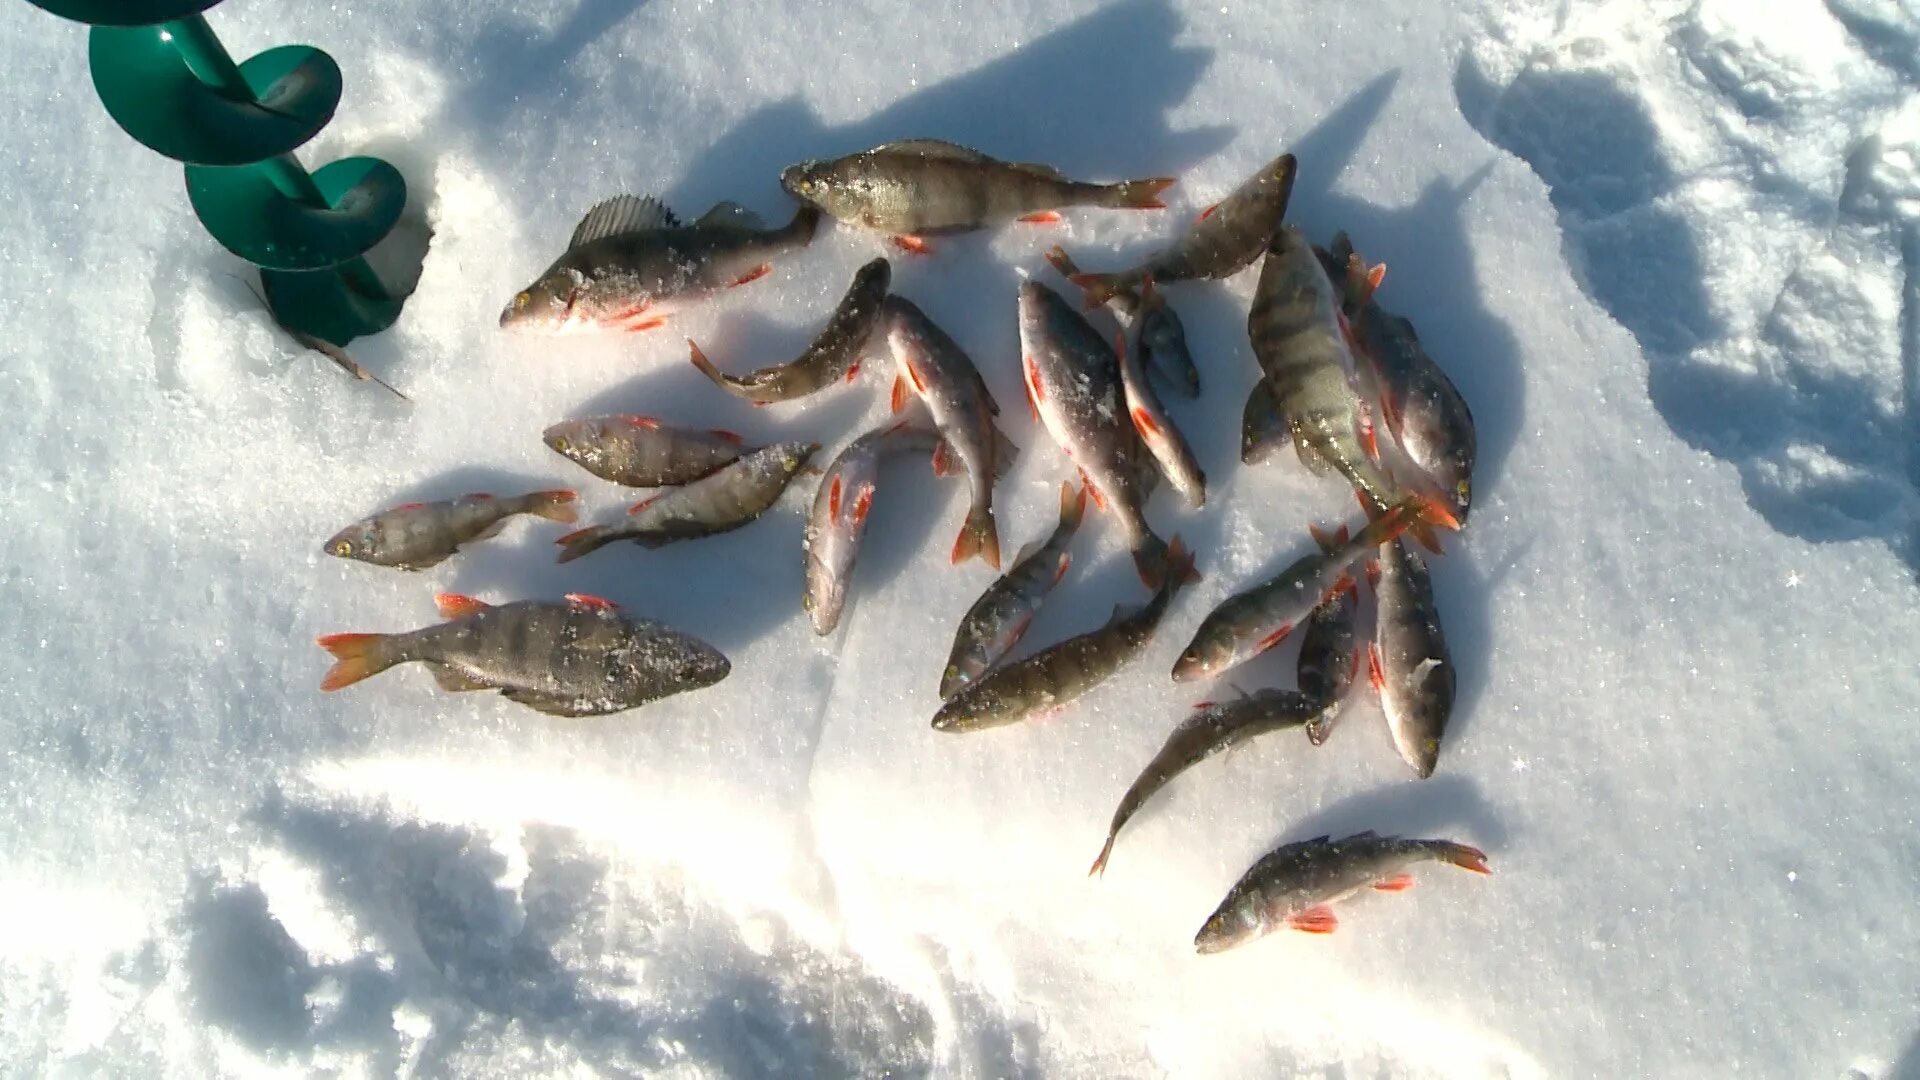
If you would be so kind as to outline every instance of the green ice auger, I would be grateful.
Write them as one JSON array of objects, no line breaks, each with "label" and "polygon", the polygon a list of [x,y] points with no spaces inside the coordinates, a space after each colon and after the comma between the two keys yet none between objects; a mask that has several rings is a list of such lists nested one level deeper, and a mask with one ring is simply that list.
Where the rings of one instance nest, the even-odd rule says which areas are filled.
[{"label": "green ice auger", "polygon": [[28,0],[48,12],[90,25],[89,67],[96,90],[109,115],[135,139],[168,158],[183,162],[189,201],[209,232],[229,251],[259,266],[267,302],[282,325],[340,345],[393,324],[403,301],[393,296],[362,256],[393,229],[406,204],[405,181],[393,166],[372,157],[349,157],[309,173],[292,153],[315,136],[333,116],[343,92],[339,67],[324,51],[300,44],[273,48],[236,65],[201,14],[220,0]]}]

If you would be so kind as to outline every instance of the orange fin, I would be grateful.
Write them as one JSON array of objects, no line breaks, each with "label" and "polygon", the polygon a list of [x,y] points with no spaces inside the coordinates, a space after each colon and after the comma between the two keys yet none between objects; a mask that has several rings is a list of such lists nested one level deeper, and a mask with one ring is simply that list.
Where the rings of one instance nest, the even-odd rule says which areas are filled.
[{"label": "orange fin", "polygon": [[1148,437],[1158,436],[1162,431],[1148,411],[1142,407],[1135,407],[1131,412],[1131,416],[1136,427],[1143,436]]},{"label": "orange fin", "polygon": [[1411,889],[1415,883],[1413,875],[1409,873],[1399,873],[1376,882],[1371,887],[1377,891],[1386,892],[1401,892]]},{"label": "orange fin", "polygon": [[723,429],[709,429],[709,434],[716,438],[735,446],[744,446],[745,439],[737,433]]},{"label": "orange fin", "polygon": [[869,486],[863,489],[853,502],[850,516],[852,521],[857,524],[864,522],[870,511],[872,500],[873,488]]},{"label": "orange fin", "polygon": [[934,448],[931,458],[931,467],[936,476],[945,477],[951,475],[955,470],[954,460],[949,449],[949,445],[945,440],[941,440]]},{"label": "orange fin", "polygon": [[770,263],[762,263],[731,283],[730,287],[737,287],[749,283],[767,275],[771,272],[772,267]]},{"label": "orange fin", "polygon": [[[663,493],[653,495],[634,504],[626,512],[630,515],[638,514],[650,505],[662,498],[665,493]],[[562,537],[562,543],[566,538]]]},{"label": "orange fin", "polygon": [[1386,681],[1377,644],[1370,643],[1367,647],[1369,668],[1369,679],[1376,691],[1383,690]]},{"label": "orange fin", "polygon": [[1293,929],[1307,933],[1328,934],[1337,930],[1338,921],[1332,909],[1325,905],[1317,905],[1303,911],[1295,913],[1287,917],[1286,924]]},{"label": "orange fin", "polygon": [[840,475],[835,475],[829,489],[828,502],[829,518],[838,520],[842,493],[842,479]]},{"label": "orange fin", "polygon": [[1219,208],[1220,203],[1210,205],[1200,212],[1196,219],[1196,223],[1204,221],[1215,213]]},{"label": "orange fin", "polygon": [[613,610],[618,608],[618,604],[610,600],[591,594],[575,592],[565,594],[565,599],[574,604],[590,608],[602,610]]},{"label": "orange fin", "polygon": [[1291,622],[1281,626],[1261,640],[1256,647],[1256,652],[1264,652],[1278,645],[1288,636],[1293,628]]},{"label": "orange fin", "polygon": [[1102,511],[1107,510],[1107,502],[1105,497],[1098,487],[1092,484],[1090,479],[1086,475],[1084,469],[1081,472],[1084,490],[1091,499],[1096,509]]},{"label": "orange fin", "polygon": [[927,391],[927,384],[915,365],[909,361],[904,366],[913,388],[917,394],[925,395]]},{"label": "orange fin", "polygon": [[1491,874],[1484,852],[1468,845],[1450,842],[1446,842],[1438,846],[1434,853],[1441,859],[1458,867],[1482,874]]},{"label": "orange fin", "polygon": [[1062,553],[1060,560],[1053,579],[1053,583],[1056,587],[1060,581],[1065,577],[1070,567],[1072,561],[1072,557],[1070,553]]},{"label": "orange fin", "polygon": [[466,595],[454,593],[442,593],[435,596],[436,608],[443,617],[450,619],[459,618],[485,610],[491,606],[485,602]]},{"label": "orange fin", "polygon": [[1034,213],[1023,216],[1017,219],[1022,222],[1037,224],[1054,224],[1062,221],[1062,216],[1058,211],[1049,210]]},{"label": "orange fin", "polygon": [[386,635],[367,633],[340,633],[326,635],[317,639],[319,645],[336,658],[336,662],[323,678],[321,685],[322,691],[333,691],[371,676],[389,665],[378,661],[373,652]]},{"label": "orange fin", "polygon": [[932,248],[927,241],[920,237],[912,235],[898,235],[891,238],[891,242],[897,247],[906,252],[917,255],[928,255],[932,253]]},{"label": "orange fin", "polygon": [[578,515],[574,505],[578,498],[577,493],[571,490],[561,489],[533,493],[533,511],[536,515],[558,523],[571,524],[577,521]]},{"label": "orange fin", "polygon": [[1316,524],[1308,526],[1308,531],[1311,537],[1323,552],[1330,552],[1336,547],[1338,542],[1333,534],[1328,533],[1322,526]]},{"label": "orange fin", "polygon": [[390,508],[390,512],[410,511],[425,508],[428,504],[424,502],[410,502]]},{"label": "orange fin", "polygon": [[904,377],[897,375],[890,392],[889,407],[892,414],[898,414],[906,408],[909,391]]},{"label": "orange fin", "polygon": [[857,360],[851,364],[845,376],[845,381],[849,384],[853,382],[860,371],[862,366],[861,361]]},{"label": "orange fin", "polygon": [[657,430],[660,426],[660,421],[650,416],[629,415],[624,418],[629,425],[650,430]]},{"label": "orange fin", "polygon": [[1118,200],[1111,204],[1117,208],[1138,209],[1163,209],[1167,204],[1159,197],[1178,180],[1172,177],[1159,177],[1125,182],[1116,186],[1118,190]]}]

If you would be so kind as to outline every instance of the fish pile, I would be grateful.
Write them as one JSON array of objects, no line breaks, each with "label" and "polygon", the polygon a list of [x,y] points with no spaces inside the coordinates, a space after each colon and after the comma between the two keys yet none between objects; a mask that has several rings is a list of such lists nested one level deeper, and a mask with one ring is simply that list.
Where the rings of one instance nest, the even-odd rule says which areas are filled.
[{"label": "fish pile", "polygon": [[[805,566],[803,607],[816,634],[831,635],[843,621],[883,465],[924,455],[934,476],[963,478],[968,504],[950,553],[955,565],[978,559],[997,574],[960,617],[939,683],[933,730],[957,735],[1007,727],[1067,708],[1143,654],[1183,588],[1200,579],[1193,550],[1149,519],[1148,503],[1163,484],[1191,511],[1206,505],[1208,479],[1161,397],[1197,398],[1203,382],[1169,291],[1259,268],[1246,328],[1259,376],[1242,412],[1242,464],[1271,462],[1286,442],[1306,469],[1351,486],[1366,519],[1331,530],[1309,527],[1312,547],[1269,579],[1245,583],[1202,620],[1171,670],[1176,682],[1216,679],[1300,632],[1294,686],[1245,689],[1193,706],[1120,799],[1090,873],[1106,870],[1122,830],[1170,781],[1207,758],[1266,733],[1300,728],[1316,747],[1331,735],[1364,661],[1396,749],[1419,778],[1433,775],[1453,707],[1455,679],[1426,563],[1415,547],[1440,552],[1439,532],[1462,529],[1471,508],[1474,430],[1465,401],[1405,320],[1376,303],[1385,268],[1367,266],[1343,232],[1322,249],[1286,218],[1298,168],[1293,154],[1280,154],[1203,212],[1176,241],[1130,268],[1090,272],[1058,245],[1045,258],[1080,302],[1031,277],[1013,299],[1027,412],[1065,458],[1057,522],[1023,546],[1004,571],[994,489],[1021,453],[976,361],[915,302],[896,293],[886,257],[862,265],[812,341],[793,360],[731,375],[689,339],[690,363],[719,390],[758,406],[778,406],[851,384],[876,352],[892,360],[891,417],[849,441],[824,470],[810,467],[819,443],[676,426],[648,416],[604,416],[556,423],[542,435],[548,447],[604,481],[650,491],[625,514],[558,537],[562,564],[623,540],[647,549],[740,529],[768,513],[803,472],[818,473],[800,542]],[[1069,208],[1161,209],[1171,177],[1094,183],[936,139],[913,139],[785,168],[779,182],[801,204],[786,225],[774,229],[735,202],[721,202],[687,225],[653,196],[617,195],[590,208],[557,258],[501,311],[500,325],[520,331],[652,330],[699,301],[768,276],[776,260],[810,244],[823,217],[880,234],[901,251],[930,255],[934,237],[1018,223],[1055,224]],[[495,605],[448,593],[438,599],[444,623],[401,634],[331,634],[319,641],[336,659],[321,688],[334,690],[401,663],[421,662],[445,691],[490,690],[555,716],[609,714],[721,681],[730,662],[698,639],[578,593]],[[1251,866],[1194,938],[1197,952],[1216,953],[1282,927],[1323,934],[1336,926],[1330,905],[1365,890],[1402,891],[1411,865],[1431,859],[1486,873],[1484,854],[1454,841],[1362,834],[1287,843]],[[398,506],[341,530],[323,549],[333,556],[412,571],[431,567],[522,514],[573,524],[578,497],[558,490]],[[1018,653],[1042,604],[1061,593],[1090,504],[1123,538],[1147,595],[1092,630]]]}]

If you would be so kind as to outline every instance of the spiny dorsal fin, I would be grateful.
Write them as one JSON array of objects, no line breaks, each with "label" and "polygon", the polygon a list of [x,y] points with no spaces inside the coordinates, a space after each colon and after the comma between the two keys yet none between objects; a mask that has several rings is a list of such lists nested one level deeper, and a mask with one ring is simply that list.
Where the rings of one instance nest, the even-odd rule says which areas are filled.
[{"label": "spiny dorsal fin", "polygon": [[874,148],[874,152],[917,154],[924,157],[976,163],[990,162],[996,160],[980,152],[964,146],[937,139],[909,139],[886,143]]},{"label": "spiny dorsal fin", "polygon": [[637,196],[626,194],[609,198],[591,208],[578,224],[569,242],[569,249],[609,236],[676,227],[679,223],[668,208],[652,196]]},{"label": "spiny dorsal fin", "polygon": [[717,203],[695,222],[695,226],[710,227],[727,227],[751,231],[765,231],[767,225],[760,216],[738,203],[729,200]]}]

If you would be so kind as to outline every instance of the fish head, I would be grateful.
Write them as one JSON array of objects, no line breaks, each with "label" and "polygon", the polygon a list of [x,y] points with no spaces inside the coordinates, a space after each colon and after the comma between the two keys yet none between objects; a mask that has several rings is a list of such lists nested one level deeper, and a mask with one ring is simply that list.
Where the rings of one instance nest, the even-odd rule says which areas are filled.
[{"label": "fish head", "polygon": [[780,180],[782,187],[797,199],[839,216],[841,209],[836,205],[847,201],[849,212],[858,213],[858,199],[850,198],[845,177],[841,176],[836,161],[807,160],[782,169]]},{"label": "fish head", "polygon": [[583,274],[569,266],[556,265],[514,296],[501,313],[500,326],[504,329],[557,331],[580,322],[580,302],[586,282]]},{"label": "fish head", "polygon": [[1196,951],[1203,955],[1220,953],[1252,940],[1261,934],[1263,929],[1246,905],[1229,902],[1209,917],[1196,936],[1194,942]]},{"label": "fish head", "polygon": [[688,689],[702,688],[716,684],[727,677],[731,670],[730,661],[718,650],[698,640],[689,638],[680,653],[669,666],[668,676],[676,684]]},{"label": "fish head", "polygon": [[324,553],[335,557],[360,560],[364,560],[374,553],[377,546],[377,528],[370,519],[350,525],[327,540],[322,547]]},{"label": "fish head", "polygon": [[1231,628],[1204,625],[1177,659],[1172,672],[1175,681],[1185,682],[1214,676],[1232,666],[1236,651],[1236,641]]}]

